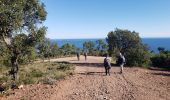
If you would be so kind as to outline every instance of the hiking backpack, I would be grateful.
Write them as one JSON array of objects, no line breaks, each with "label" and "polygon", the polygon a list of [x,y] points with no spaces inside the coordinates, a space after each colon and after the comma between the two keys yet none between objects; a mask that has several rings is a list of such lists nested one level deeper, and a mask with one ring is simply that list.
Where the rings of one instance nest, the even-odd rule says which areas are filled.
[{"label": "hiking backpack", "polygon": [[104,61],[104,67],[109,67],[110,69],[111,65],[109,59],[105,58]]}]

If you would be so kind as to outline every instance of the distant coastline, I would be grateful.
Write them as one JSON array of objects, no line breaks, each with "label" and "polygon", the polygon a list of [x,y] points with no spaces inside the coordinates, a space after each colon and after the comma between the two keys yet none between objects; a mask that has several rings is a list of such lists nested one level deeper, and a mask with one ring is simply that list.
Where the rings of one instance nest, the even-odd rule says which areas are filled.
[{"label": "distant coastline", "polygon": [[[166,50],[170,50],[170,37],[168,38],[142,38],[142,41],[143,43],[148,45],[151,51],[158,52],[157,48],[160,47],[162,47],[166,49]],[[91,41],[95,42],[95,41],[100,39],[105,40],[105,38],[93,38],[89,39],[85,38],[87,39],[51,39],[52,44],[53,43],[57,43],[59,47],[60,47],[65,44],[67,43],[72,44],[73,44],[77,47],[79,48],[83,48],[83,43],[87,41]]]}]

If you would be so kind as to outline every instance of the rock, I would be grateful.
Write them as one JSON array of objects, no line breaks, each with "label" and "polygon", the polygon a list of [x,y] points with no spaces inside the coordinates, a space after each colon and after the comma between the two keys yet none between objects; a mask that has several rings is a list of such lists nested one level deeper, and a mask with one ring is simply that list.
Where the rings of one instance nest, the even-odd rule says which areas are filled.
[{"label": "rock", "polygon": [[106,90],[105,93],[107,94],[111,93],[110,92]]},{"label": "rock", "polygon": [[77,91],[75,94],[74,92],[74,95],[78,95]]},{"label": "rock", "polygon": [[104,96],[103,99],[107,99],[107,96]]},{"label": "rock", "polygon": [[17,88],[21,89],[25,86],[21,85]]}]

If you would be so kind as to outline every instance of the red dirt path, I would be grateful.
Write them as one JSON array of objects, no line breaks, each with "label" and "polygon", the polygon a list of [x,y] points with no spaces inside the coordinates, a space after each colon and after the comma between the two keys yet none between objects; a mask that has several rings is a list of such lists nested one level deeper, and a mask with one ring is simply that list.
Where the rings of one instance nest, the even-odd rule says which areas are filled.
[{"label": "red dirt path", "polygon": [[105,58],[99,57],[88,57],[88,61],[84,61],[84,59],[81,55],[81,61],[77,61],[76,57],[63,58],[59,59],[54,59],[50,61],[68,61],[68,62],[76,64],[76,66],[75,75],[71,76],[68,77],[63,80],[61,80],[57,81],[54,85],[44,85],[40,84],[23,86],[25,87],[22,89],[14,90],[12,95],[9,96],[5,98],[2,98],[2,100],[20,100],[18,99],[25,100],[170,100],[170,71],[151,70],[139,68],[130,68],[126,67],[124,68],[124,72],[123,74],[119,74],[120,69],[118,68],[120,67],[115,67],[113,66],[111,70],[111,76],[105,76],[104,69],[102,66],[103,60]]}]

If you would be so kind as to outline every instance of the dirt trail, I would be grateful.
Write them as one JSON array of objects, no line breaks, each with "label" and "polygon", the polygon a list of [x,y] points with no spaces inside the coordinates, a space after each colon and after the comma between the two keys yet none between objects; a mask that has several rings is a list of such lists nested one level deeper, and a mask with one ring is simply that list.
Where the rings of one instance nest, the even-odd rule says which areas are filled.
[{"label": "dirt trail", "polygon": [[125,68],[123,74],[119,74],[120,69],[118,68],[120,67],[115,67],[113,66],[111,70],[111,76],[105,76],[104,69],[102,66],[103,60],[105,58],[99,57],[88,57],[88,61],[84,61],[83,56],[80,62],[75,57],[71,57],[69,58],[64,58],[52,60],[53,61],[68,61],[72,63],[76,64],[76,66],[75,75],[66,78],[66,79],[58,81],[55,85],[40,85],[42,84],[34,85],[29,85],[24,87],[23,89],[15,90],[13,95],[11,95],[4,99],[12,100],[16,100],[20,99],[25,100],[170,100],[170,71],[150,70],[139,68]]}]

